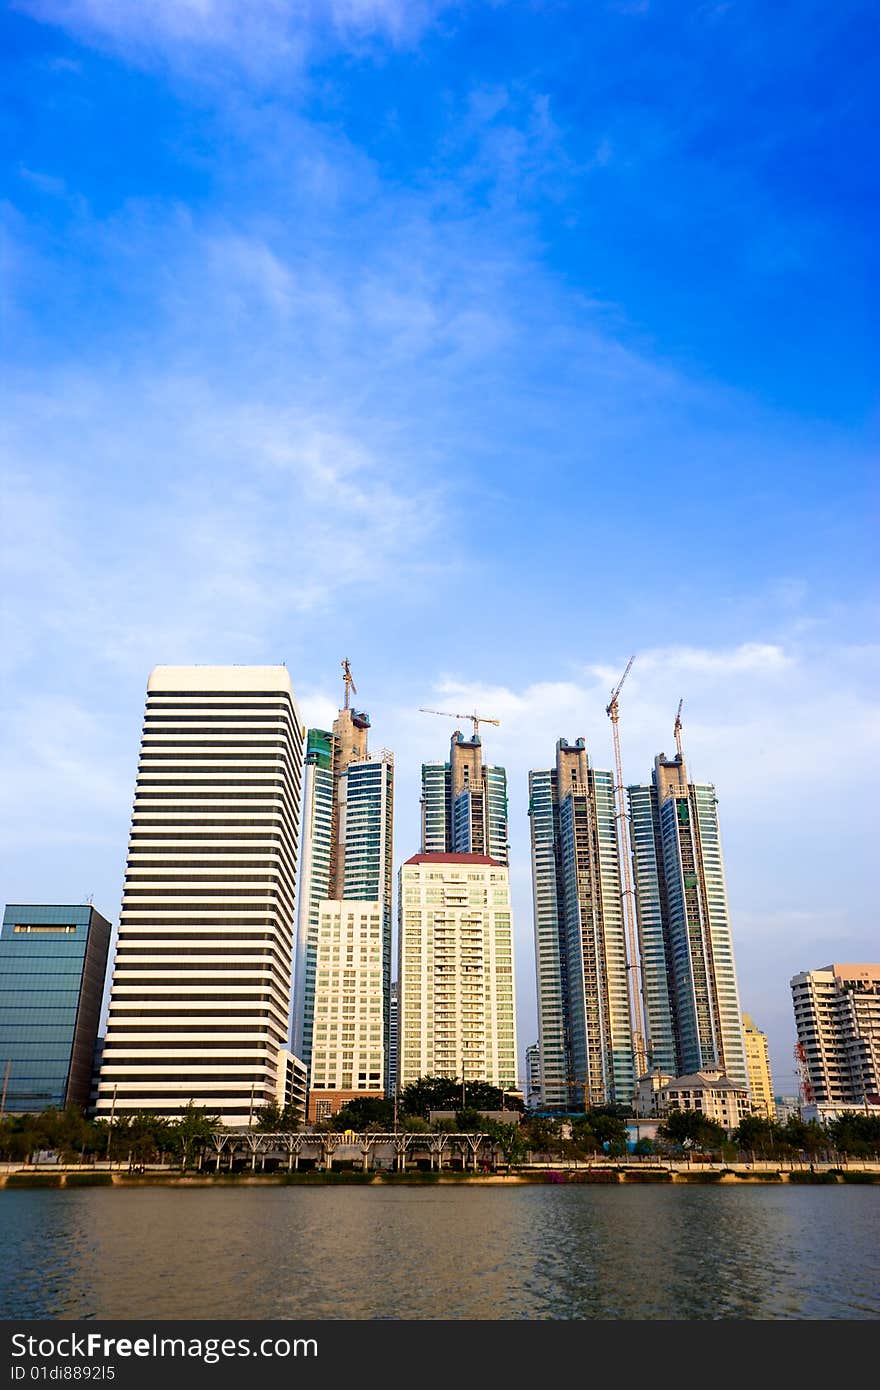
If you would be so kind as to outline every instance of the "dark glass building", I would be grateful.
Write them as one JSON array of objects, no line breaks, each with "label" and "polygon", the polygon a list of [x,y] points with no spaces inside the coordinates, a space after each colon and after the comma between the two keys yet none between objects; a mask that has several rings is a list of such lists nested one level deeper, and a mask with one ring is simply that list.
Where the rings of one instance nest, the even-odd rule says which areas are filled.
[{"label": "dark glass building", "polygon": [[9,905],[5,910],[0,940],[0,1101],[3,1112],[37,1112],[51,1106],[88,1105],[112,925],[89,904],[77,905]]}]

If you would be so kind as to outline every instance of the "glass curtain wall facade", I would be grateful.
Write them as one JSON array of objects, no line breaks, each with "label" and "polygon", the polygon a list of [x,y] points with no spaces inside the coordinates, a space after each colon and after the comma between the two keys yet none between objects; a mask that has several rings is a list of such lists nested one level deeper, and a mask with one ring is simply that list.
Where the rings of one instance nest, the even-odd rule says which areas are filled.
[{"label": "glass curtain wall facade", "polygon": [[330,873],[334,795],[334,779],[332,767],[332,735],[328,730],[308,729],[306,739],[306,753],[303,777],[303,826],[295,960],[292,1041],[292,1050],[308,1068],[312,1050],[314,1001],[317,961],[317,942],[321,902],[330,898]]},{"label": "glass curtain wall facade", "polygon": [[50,1107],[86,1106],[89,1101],[112,925],[89,904],[81,905],[11,905],[6,908],[0,938],[0,1091],[5,1086],[4,1112],[38,1112]]},{"label": "glass curtain wall facade", "polygon": [[383,1077],[388,1077],[392,936],[394,759],[387,749],[371,755],[367,747],[369,715],[346,707],[340,710],[331,732],[312,729],[307,732],[301,865],[301,886],[297,912],[297,937],[292,1042],[292,1049],[310,1069],[313,1057],[319,937],[322,905],[331,902],[382,903],[383,1037]]},{"label": "glass curtain wall facade", "polygon": [[733,1081],[748,1088],[749,1080],[727,899],[715,788],[710,784],[689,784],[685,764],[680,755],[669,761],[661,754],[656,758],[652,785],[628,788],[649,1057],[651,1064],[681,1074],[719,1067]]},{"label": "glass curtain wall facade", "polygon": [[613,774],[591,768],[582,737],[572,745],[562,738],[556,744],[556,768],[530,773],[530,803],[540,1059],[544,1107],[551,1108],[629,1102],[635,1082]]},{"label": "glass curtain wall facade", "polygon": [[506,770],[501,766],[483,765],[481,740],[478,735],[467,739],[457,730],[451,738],[449,761],[422,764],[422,853],[486,853],[500,863],[509,864],[509,820]]}]

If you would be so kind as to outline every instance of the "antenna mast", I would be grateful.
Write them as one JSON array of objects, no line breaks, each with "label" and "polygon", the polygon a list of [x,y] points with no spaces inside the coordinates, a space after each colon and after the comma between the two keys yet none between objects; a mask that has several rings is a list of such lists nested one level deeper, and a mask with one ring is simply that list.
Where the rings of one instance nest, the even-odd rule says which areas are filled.
[{"label": "antenna mast", "polygon": [[637,1078],[645,1073],[647,1065],[636,921],[635,900],[631,869],[630,852],[629,820],[625,807],[625,795],[618,725],[619,719],[618,696],[636,658],[632,655],[620,680],[612,692],[605,712],[611,718],[615,764],[615,796],[622,883],[622,906],[627,944],[628,960],[627,966],[629,987],[633,1050]]}]

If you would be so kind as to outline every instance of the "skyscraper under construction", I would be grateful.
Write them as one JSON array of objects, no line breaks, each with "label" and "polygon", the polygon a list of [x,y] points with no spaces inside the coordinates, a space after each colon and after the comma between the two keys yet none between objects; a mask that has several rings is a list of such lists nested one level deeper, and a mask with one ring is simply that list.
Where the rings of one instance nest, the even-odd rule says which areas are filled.
[{"label": "skyscraper under construction", "polygon": [[676,757],[656,756],[651,783],[627,787],[649,1061],[651,1066],[676,1076],[708,1067],[720,1067],[732,1081],[747,1086],[749,1082],[725,880],[715,786],[689,782],[680,743]]},{"label": "skyscraper under construction", "polygon": [[[714,786],[689,782],[676,720],[677,757],[657,756],[651,783],[627,787],[628,819],[615,810],[614,777],[591,766],[583,739],[557,741],[555,768],[529,773],[536,960],[541,1103],[547,1110],[629,1101],[637,1074],[646,1066],[672,1076],[718,1067],[739,1085],[749,1085]],[[627,942],[623,909],[627,891],[621,869],[631,852],[638,945]],[[621,843],[629,829],[630,849]]]},{"label": "skyscraper under construction", "polygon": [[529,773],[541,1093],[543,1107],[555,1109],[629,1102],[634,1088],[634,1061],[628,990],[627,963],[613,775],[591,767],[583,737],[573,743],[557,740],[555,767]]},{"label": "skyscraper under construction", "polygon": [[[376,904],[381,919],[382,1019],[382,1087],[388,1083],[387,1055],[390,1000],[392,881],[393,755],[386,750],[371,755],[367,748],[370,715],[351,706],[351,694],[356,691],[348,662],[344,662],[345,700],[330,731],[312,728],[307,731],[303,793],[303,830],[298,910],[293,1018],[293,1049],[311,1071],[314,1040],[315,998],[318,979],[318,945],[322,902],[347,901]],[[342,998],[327,1003],[329,1013],[338,1013],[340,1030],[344,1005]],[[329,923],[337,919],[325,914]],[[340,988],[347,982],[340,976]]]},{"label": "skyscraper under construction", "polygon": [[422,764],[422,853],[472,853],[488,855],[498,863],[509,865],[507,776],[504,767],[483,764],[482,746],[475,719],[474,733],[466,738],[459,730],[452,734],[449,759],[446,763],[432,762]]}]

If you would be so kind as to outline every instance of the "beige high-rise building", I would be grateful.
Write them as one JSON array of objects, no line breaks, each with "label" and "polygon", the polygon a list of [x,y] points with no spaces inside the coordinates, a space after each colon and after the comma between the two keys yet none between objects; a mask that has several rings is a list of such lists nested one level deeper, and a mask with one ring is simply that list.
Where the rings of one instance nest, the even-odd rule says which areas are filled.
[{"label": "beige high-rise building", "polygon": [[807,1072],[803,1099],[809,1104],[824,1106],[861,1106],[880,1093],[880,964],[831,964],[831,965],[796,975],[791,981],[796,1029]]},{"label": "beige high-rise building", "polygon": [[312,1059],[309,1098],[309,1119],[318,1120],[333,1114],[348,1101],[369,1094],[381,1099],[385,1095],[383,953],[383,902],[326,900],[320,904],[316,953],[317,961],[314,1001]]},{"label": "beige high-rise building", "polygon": [[488,856],[480,854],[422,853],[412,857],[401,867],[399,883],[399,1047],[401,1088],[423,1076],[439,1076],[487,1082],[506,1090],[516,1088],[517,1072],[512,921],[507,867]]},{"label": "beige high-rise building", "polygon": [[247,1125],[260,1107],[285,1096],[291,1062],[287,1049],[291,996],[295,884],[304,731],[285,666],[156,666],[149,678],[117,947],[96,1107],[99,1118],[145,1110],[176,1117],[191,1100],[231,1126]]},{"label": "beige high-rise building", "polygon": [[758,1028],[749,1014],[743,1013],[742,1018],[750,1094],[753,1113],[769,1120],[775,1120],[776,1113],[770,1064],[767,1035]]}]

